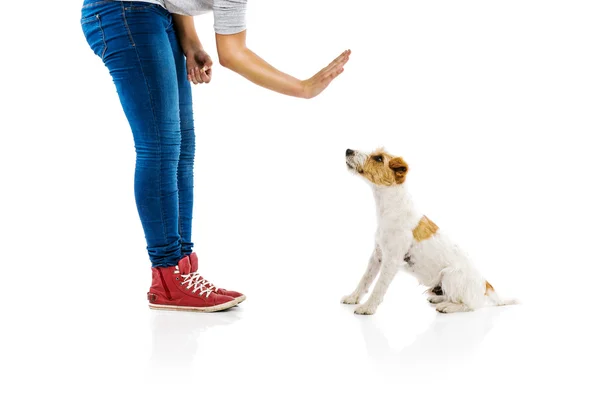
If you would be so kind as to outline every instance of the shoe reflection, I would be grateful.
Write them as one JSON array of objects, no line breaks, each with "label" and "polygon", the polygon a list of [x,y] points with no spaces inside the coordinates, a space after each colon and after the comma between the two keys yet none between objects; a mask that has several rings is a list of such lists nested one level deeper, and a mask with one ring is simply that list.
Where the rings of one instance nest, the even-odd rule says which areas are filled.
[{"label": "shoe reflection", "polygon": [[361,329],[366,346],[368,355],[379,364],[385,364],[409,368],[414,371],[416,367],[425,366],[428,370],[434,364],[439,371],[439,366],[451,366],[468,359],[477,349],[488,333],[492,329],[496,318],[504,308],[495,307],[478,310],[474,312],[453,314],[437,314],[428,329],[416,337],[415,341],[398,351],[392,348],[386,336],[377,325],[375,317],[360,319]]},{"label": "shoe reflection", "polygon": [[240,319],[239,308],[233,308],[225,311],[214,313],[200,313],[171,311],[151,310],[152,350],[150,365],[153,370],[178,369],[190,368],[202,347],[202,334],[214,327],[225,326],[232,324]]}]

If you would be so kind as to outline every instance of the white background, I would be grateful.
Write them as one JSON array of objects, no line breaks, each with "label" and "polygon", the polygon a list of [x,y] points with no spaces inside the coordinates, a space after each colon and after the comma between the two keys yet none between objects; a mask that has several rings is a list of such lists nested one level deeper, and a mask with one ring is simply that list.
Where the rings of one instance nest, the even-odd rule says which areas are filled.
[{"label": "white background", "polygon": [[[373,401],[398,402],[496,403],[594,400],[598,358],[599,218],[597,145],[600,101],[600,6],[597,1],[312,1],[250,0],[248,20],[248,46],[275,66],[300,78],[308,78],[347,47],[354,51],[344,73],[318,98],[307,101],[269,93],[216,65],[212,84],[194,87],[197,145],[194,237],[204,274],[219,285],[244,292],[249,300],[229,312],[212,315],[150,312],[145,295],[150,283],[150,266],[133,196],[134,147],[132,137],[108,72],[84,40],[79,23],[81,2],[31,2],[7,7],[0,30],[2,56],[0,133],[2,301],[0,402],[163,402],[167,399],[206,402],[332,403]],[[345,148],[372,149],[380,145],[405,158],[411,167],[407,183],[419,207],[468,251],[501,296],[520,298],[522,305],[454,315],[438,315],[427,303],[421,289],[409,275],[399,274],[375,317],[358,317],[338,300],[353,289],[367,263],[376,224],[372,196],[366,184],[345,172]],[[216,62],[212,15],[195,19],[202,42]]]}]

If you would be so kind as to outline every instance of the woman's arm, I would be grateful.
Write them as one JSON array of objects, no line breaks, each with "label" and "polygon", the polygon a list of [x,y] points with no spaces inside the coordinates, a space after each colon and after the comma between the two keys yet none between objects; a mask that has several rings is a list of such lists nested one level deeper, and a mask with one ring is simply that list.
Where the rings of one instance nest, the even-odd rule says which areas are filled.
[{"label": "woman's arm", "polygon": [[186,62],[188,74],[188,80],[195,84],[204,83],[209,83],[212,76],[212,61],[209,55],[205,52],[195,29],[193,17],[175,14],[172,14],[175,30],[181,47],[186,57]]},{"label": "woman's arm", "polygon": [[312,98],[319,94],[330,84],[333,79],[343,72],[343,67],[350,57],[350,50],[345,51],[330,64],[308,80],[300,80],[276,69],[246,47],[246,30],[237,34],[229,35],[216,34],[217,50],[220,64],[225,67],[241,75],[256,84],[282,94],[304,98]]}]

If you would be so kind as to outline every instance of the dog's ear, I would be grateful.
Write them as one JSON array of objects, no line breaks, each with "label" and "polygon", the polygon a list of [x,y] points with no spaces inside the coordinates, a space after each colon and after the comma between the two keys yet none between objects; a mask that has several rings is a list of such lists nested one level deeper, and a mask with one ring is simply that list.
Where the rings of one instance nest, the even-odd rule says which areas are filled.
[{"label": "dog's ear", "polygon": [[408,165],[403,159],[399,157],[394,157],[396,158],[391,159],[389,163],[389,167],[394,171],[395,175],[395,180],[397,184],[401,184],[405,181],[406,175],[408,171]]}]

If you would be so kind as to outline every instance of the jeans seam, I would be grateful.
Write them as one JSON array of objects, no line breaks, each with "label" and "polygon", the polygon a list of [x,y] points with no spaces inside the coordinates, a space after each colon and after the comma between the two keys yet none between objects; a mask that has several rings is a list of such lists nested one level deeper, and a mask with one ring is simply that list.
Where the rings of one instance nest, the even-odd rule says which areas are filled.
[{"label": "jeans seam", "polygon": [[[130,29],[128,25],[126,16],[125,12],[126,10],[123,3],[121,3],[122,9],[122,15],[124,24],[126,28],[131,45],[134,47],[136,46],[131,33]],[[138,56],[138,60],[139,60],[139,56],[136,49],[136,55]]]},{"label": "jeans seam", "polygon": [[153,99],[143,66],[132,36],[125,13],[125,8],[122,3],[123,20],[134,48],[137,59],[140,66],[149,97],[155,129],[159,151],[159,200],[161,216],[161,221],[163,233],[163,240],[167,239],[164,216],[164,209],[162,197],[163,190],[162,177],[161,172],[162,174],[162,146],[160,140],[160,136],[158,132],[158,125],[156,121],[156,113]]},{"label": "jeans seam", "polygon": [[82,26],[86,25],[94,21],[97,21],[97,14],[93,14],[95,15],[89,17],[83,18],[82,18],[80,22]]},{"label": "jeans seam", "polygon": [[99,13],[96,16],[100,30],[101,35],[104,47],[103,51],[101,55],[101,59],[104,60],[104,57],[107,50],[107,45],[104,31]]},{"label": "jeans seam", "polygon": [[100,0],[96,2],[83,5],[82,8],[83,9],[95,6],[100,4],[113,2],[115,0]]},{"label": "jeans seam", "polygon": [[152,3],[148,4],[150,5],[140,6],[133,6],[125,7],[125,10],[130,11],[134,11],[136,10],[141,11],[149,9],[154,7],[157,6],[156,4]]}]

